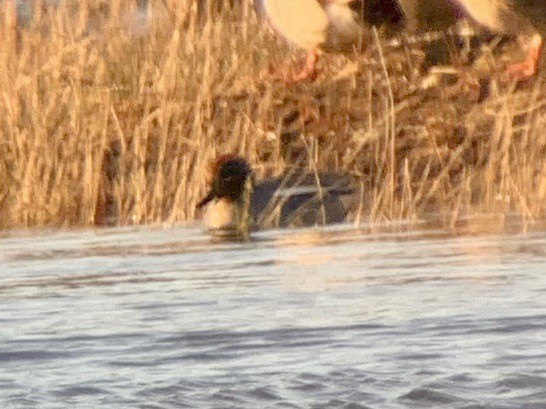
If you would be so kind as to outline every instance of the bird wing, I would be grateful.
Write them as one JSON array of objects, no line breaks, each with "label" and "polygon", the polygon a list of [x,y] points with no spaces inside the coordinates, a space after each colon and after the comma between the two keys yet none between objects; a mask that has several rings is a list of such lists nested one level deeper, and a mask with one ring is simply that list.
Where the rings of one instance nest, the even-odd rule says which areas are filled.
[{"label": "bird wing", "polygon": [[321,45],[326,41],[328,25],[329,24],[327,16],[320,2],[316,0],[263,0],[263,8],[275,29],[290,41],[299,46],[305,49],[312,49]]}]

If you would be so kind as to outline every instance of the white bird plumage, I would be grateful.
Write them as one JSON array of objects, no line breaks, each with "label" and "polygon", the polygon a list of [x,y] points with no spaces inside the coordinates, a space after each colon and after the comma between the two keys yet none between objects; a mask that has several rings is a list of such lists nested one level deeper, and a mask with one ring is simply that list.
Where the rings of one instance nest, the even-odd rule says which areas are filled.
[{"label": "white bird plumage", "polygon": [[314,73],[316,60],[320,49],[331,49],[344,50],[358,42],[362,34],[362,22],[367,22],[371,24],[393,21],[401,17],[401,11],[397,4],[397,0],[255,0],[258,9],[262,9],[267,16],[272,27],[289,41],[301,48],[307,50],[307,57],[305,66],[302,71],[290,79],[295,81],[307,78]]},{"label": "white bird plumage", "polygon": [[496,33],[513,35],[525,40],[528,48],[525,60],[508,68],[507,73],[511,79],[526,79],[536,73],[546,31],[546,0],[255,0],[256,4],[264,11],[273,27],[289,41],[307,51],[306,66],[292,79],[299,80],[310,77],[314,72],[319,49],[326,48],[343,49],[359,40],[361,33],[361,23],[375,24],[403,22],[408,29],[440,29],[449,27],[462,15],[469,16],[478,23]]}]

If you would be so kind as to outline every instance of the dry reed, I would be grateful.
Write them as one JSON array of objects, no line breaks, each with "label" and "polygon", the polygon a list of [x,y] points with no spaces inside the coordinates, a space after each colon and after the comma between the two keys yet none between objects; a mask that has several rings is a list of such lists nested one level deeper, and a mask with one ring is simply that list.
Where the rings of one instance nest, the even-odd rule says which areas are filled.
[{"label": "dry reed", "polygon": [[236,152],[248,157],[260,177],[280,173],[295,164],[321,170],[339,170],[355,174],[363,191],[358,220],[415,219],[434,213],[449,223],[476,213],[517,214],[530,221],[546,216],[546,87],[541,79],[516,90],[503,88],[486,98],[474,89],[456,85],[420,90],[417,86],[423,78],[415,71],[421,54],[417,46],[395,51],[374,37],[362,53],[347,56],[326,55],[320,65],[323,71],[315,82],[287,86],[264,75],[269,63],[283,61],[291,52],[258,22],[247,4],[233,12],[198,14],[192,2],[150,1],[144,19],[139,19],[135,0],[84,0],[49,6],[36,1],[31,21],[18,24],[11,0],[2,2],[0,32],[0,228],[85,225],[113,222],[118,224],[172,222],[193,219],[195,205],[205,189],[207,163],[220,152]]}]

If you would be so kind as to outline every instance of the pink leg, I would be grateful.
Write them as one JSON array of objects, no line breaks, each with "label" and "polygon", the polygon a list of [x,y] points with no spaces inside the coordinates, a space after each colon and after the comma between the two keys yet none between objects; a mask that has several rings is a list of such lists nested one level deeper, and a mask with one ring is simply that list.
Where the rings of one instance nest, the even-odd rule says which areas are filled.
[{"label": "pink leg", "polygon": [[291,78],[289,78],[289,82],[298,82],[309,78],[313,79],[316,74],[316,70],[315,69],[318,58],[318,54],[316,49],[310,49],[307,54],[304,68],[297,74],[296,74]]},{"label": "pink leg", "polygon": [[543,38],[539,35],[535,35],[532,39],[531,45],[524,61],[520,63],[514,64],[508,67],[504,74],[505,78],[508,80],[520,81],[528,79],[537,73],[538,60],[539,61],[543,44]]},{"label": "pink leg", "polygon": [[304,66],[302,70],[295,74],[288,69],[284,70],[281,74],[275,65],[276,64],[270,64],[268,72],[269,72],[268,76],[283,81],[287,83],[294,83],[309,79],[313,80],[316,75],[316,70],[315,66],[318,59],[318,54],[316,49],[308,50],[306,57]]}]

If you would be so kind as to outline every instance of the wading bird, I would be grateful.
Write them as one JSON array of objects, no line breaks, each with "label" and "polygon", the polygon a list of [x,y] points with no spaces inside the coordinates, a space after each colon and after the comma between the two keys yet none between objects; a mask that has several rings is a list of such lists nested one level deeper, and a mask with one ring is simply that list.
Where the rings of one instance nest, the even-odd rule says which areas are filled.
[{"label": "wading bird", "polygon": [[453,13],[451,19],[466,15],[479,24],[495,33],[515,36],[524,41],[525,45],[528,49],[524,61],[510,66],[506,72],[506,79],[519,80],[527,79],[536,73],[543,43],[543,39],[546,34],[546,0],[398,0],[403,10],[410,28],[423,28],[427,29],[436,22],[450,22],[449,14]]},{"label": "wading bird", "polygon": [[314,76],[319,49],[342,49],[359,41],[361,24],[370,25],[391,24],[414,31],[445,29],[454,24],[459,18],[467,16],[495,33],[512,35],[526,40],[528,49],[526,57],[523,62],[512,65],[506,71],[507,79],[521,80],[531,77],[536,73],[546,28],[546,0],[254,0],[258,12],[267,16],[273,28],[290,42],[308,51],[305,67],[289,80],[298,81]]},{"label": "wading bird", "polygon": [[288,81],[300,81],[314,76],[319,50],[344,50],[358,43],[362,33],[362,24],[379,26],[384,25],[397,25],[401,23],[403,18],[402,10],[396,0],[253,0],[258,14],[265,15],[273,28],[290,42],[307,51],[307,55],[304,67],[301,71],[287,78]]}]

